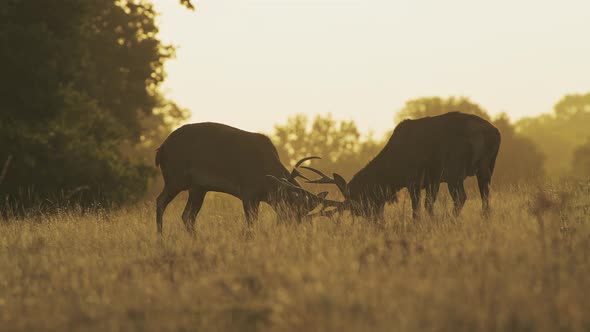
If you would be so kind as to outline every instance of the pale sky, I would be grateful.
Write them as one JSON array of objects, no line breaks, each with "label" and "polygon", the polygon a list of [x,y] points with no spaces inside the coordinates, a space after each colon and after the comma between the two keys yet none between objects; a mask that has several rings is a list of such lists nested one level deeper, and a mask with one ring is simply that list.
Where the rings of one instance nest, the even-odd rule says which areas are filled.
[{"label": "pale sky", "polygon": [[467,96],[493,114],[506,111],[513,119],[551,111],[554,104],[565,94],[590,91],[590,0],[349,0],[201,0],[196,2],[197,10],[192,12],[179,5],[179,0],[153,0],[160,14],[159,20],[162,40],[178,47],[176,59],[166,63],[168,77],[163,87],[166,96],[192,111],[191,122],[210,121],[226,123],[246,130],[270,132],[275,123],[285,123],[288,117],[297,113],[316,114],[332,113],[336,119],[353,119],[364,132],[370,129],[380,134],[394,127],[393,116],[407,100],[424,96]]}]

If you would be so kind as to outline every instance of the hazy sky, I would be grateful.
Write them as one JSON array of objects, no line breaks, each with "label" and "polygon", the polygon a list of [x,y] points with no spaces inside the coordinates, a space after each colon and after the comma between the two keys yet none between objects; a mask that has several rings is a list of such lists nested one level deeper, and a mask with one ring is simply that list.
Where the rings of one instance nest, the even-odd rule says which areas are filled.
[{"label": "hazy sky", "polygon": [[161,35],[165,42],[178,46],[177,59],[167,63],[168,78],[163,88],[167,96],[193,112],[192,121],[218,121],[249,130],[270,132],[274,123],[284,123],[289,116],[298,113],[314,114],[331,112],[337,119],[354,119],[361,129],[381,133],[393,127],[393,116],[406,100],[423,96],[466,95],[492,113],[507,112],[514,118],[551,111],[553,104],[566,93],[590,92],[590,0],[498,0],[494,1],[462,0],[200,0],[194,13],[178,5],[178,0],[153,0],[160,13]]}]

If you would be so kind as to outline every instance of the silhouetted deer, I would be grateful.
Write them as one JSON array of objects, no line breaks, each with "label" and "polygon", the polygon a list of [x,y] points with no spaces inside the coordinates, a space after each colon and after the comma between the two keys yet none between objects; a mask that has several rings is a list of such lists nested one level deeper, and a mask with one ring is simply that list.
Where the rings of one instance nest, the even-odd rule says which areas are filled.
[{"label": "silhouetted deer", "polygon": [[[195,220],[202,206],[206,193],[212,191],[230,194],[242,200],[246,219],[249,225],[257,216],[260,202],[267,202],[278,212],[287,212],[299,219],[320,204],[329,205],[331,201],[324,199],[326,193],[315,195],[301,188],[295,177],[304,177],[297,169],[303,162],[320,157],[308,157],[300,160],[290,173],[282,164],[275,147],[267,136],[242,130],[218,123],[196,123],[183,126],[171,133],[156,152],[155,164],[161,168],[165,185],[156,202],[156,218],[158,234],[162,233],[164,212],[168,204],[182,191],[189,190],[189,197],[182,218],[188,231],[194,231]],[[289,185],[289,191],[280,190],[281,184]]]},{"label": "silhouetted deer", "polygon": [[421,189],[426,189],[425,209],[432,215],[440,183],[446,182],[453,200],[455,216],[459,214],[467,198],[463,185],[464,179],[468,176],[476,176],[482,201],[482,209],[485,216],[489,215],[489,188],[501,140],[500,132],[492,124],[478,116],[456,112],[413,120],[404,120],[396,128],[383,150],[347,183],[340,175],[336,174],[331,179],[320,171],[306,167],[323,177],[310,183],[335,183],[346,198],[343,204],[339,206],[339,210],[348,209],[355,215],[382,218],[385,203],[395,201],[397,192],[403,188],[407,188],[410,194],[414,218],[418,217]]}]

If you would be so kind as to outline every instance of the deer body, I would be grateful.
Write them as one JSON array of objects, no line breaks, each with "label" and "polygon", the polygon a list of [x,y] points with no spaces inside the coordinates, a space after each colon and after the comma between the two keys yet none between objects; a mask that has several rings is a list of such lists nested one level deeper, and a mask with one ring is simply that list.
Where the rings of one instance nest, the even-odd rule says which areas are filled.
[{"label": "deer body", "polygon": [[384,205],[395,200],[397,191],[407,187],[411,198],[414,218],[418,217],[421,190],[426,188],[426,197],[425,206],[428,212],[432,214],[440,183],[447,183],[454,203],[454,212],[458,216],[467,198],[462,181],[468,176],[477,176],[484,215],[489,214],[489,187],[501,140],[499,131],[487,121],[474,115],[454,112],[442,115],[403,121],[397,126],[388,142],[381,152],[351,179],[349,183],[336,173],[333,180],[316,170],[324,178],[310,182],[321,183],[336,183],[346,199],[341,208],[350,209],[353,214],[383,218]]},{"label": "deer body", "polygon": [[242,200],[247,222],[250,223],[256,219],[260,202],[267,202],[276,209],[283,208],[290,209],[299,218],[319,204],[320,198],[310,193],[302,192],[298,194],[288,193],[282,196],[278,194],[280,185],[275,180],[283,179],[296,188],[301,187],[294,178],[301,175],[295,170],[290,173],[281,163],[276,149],[268,137],[261,134],[253,133],[218,123],[207,122],[186,125],[176,130],[165,140],[157,151],[155,161],[161,169],[165,185],[156,202],[156,217],[158,233],[162,233],[164,211],[169,203],[182,191],[189,190],[189,197],[182,216],[186,229],[193,232],[196,217],[202,206],[206,193],[211,191],[229,194]]}]

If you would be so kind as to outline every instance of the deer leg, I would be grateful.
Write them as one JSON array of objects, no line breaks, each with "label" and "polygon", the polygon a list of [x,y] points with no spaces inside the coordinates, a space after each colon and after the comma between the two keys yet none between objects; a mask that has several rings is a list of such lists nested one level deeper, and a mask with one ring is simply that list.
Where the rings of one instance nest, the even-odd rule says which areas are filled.
[{"label": "deer leg", "polygon": [[186,206],[183,212],[182,217],[186,230],[190,233],[195,233],[195,224],[196,218],[203,204],[205,196],[207,192],[201,189],[193,189],[189,191],[189,195]]},{"label": "deer leg", "polygon": [[418,219],[419,217],[420,202],[421,198],[420,186],[416,185],[413,185],[408,187],[408,188],[410,195],[412,206],[412,215],[413,219]]},{"label": "deer leg", "polygon": [[454,203],[454,215],[457,216],[459,215],[463,207],[467,197],[463,184],[463,182],[464,181],[460,180],[452,184],[449,184],[449,190]]},{"label": "deer leg", "polygon": [[438,190],[439,192],[440,183],[438,182],[429,183],[426,187],[425,208],[430,216],[432,217],[434,214],[433,210],[434,204],[437,198]]},{"label": "deer leg", "polygon": [[165,210],[168,205],[177,195],[180,192],[176,190],[171,190],[167,187],[165,187],[158,197],[156,201],[156,215],[157,231],[161,237],[163,229],[163,217]]},{"label": "deer leg", "polygon": [[243,199],[243,206],[245,214],[247,224],[251,226],[252,222],[258,218],[258,213],[260,201],[255,199]]},{"label": "deer leg", "polygon": [[491,176],[489,171],[486,167],[486,169],[481,171],[477,174],[478,185],[482,202],[482,212],[483,216],[487,218],[490,214],[489,199],[490,194],[489,192],[490,188]]}]

